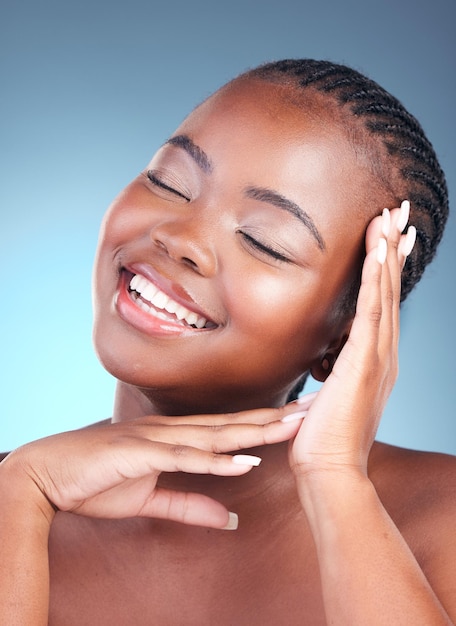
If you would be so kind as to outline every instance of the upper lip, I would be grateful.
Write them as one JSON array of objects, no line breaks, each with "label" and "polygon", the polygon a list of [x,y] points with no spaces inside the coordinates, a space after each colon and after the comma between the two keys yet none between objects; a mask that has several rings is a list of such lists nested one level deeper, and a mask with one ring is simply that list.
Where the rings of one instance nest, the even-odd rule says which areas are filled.
[{"label": "upper lip", "polygon": [[209,314],[198,305],[193,298],[184,287],[163,275],[150,265],[144,261],[125,265],[125,269],[133,274],[138,274],[143,276],[171,298],[186,308],[216,325],[218,325]]}]

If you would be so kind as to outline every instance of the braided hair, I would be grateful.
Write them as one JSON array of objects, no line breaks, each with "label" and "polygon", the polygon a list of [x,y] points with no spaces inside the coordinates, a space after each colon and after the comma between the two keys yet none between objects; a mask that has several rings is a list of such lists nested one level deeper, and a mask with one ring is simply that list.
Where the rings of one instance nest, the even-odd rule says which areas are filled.
[{"label": "braided hair", "polygon": [[[388,172],[388,187],[398,205],[404,199],[410,200],[411,208],[410,220],[417,229],[417,241],[411,254],[407,259],[402,275],[401,302],[405,299],[420,279],[426,267],[434,257],[445,227],[449,211],[448,192],[444,174],[440,166],[433,147],[416,118],[405,109],[401,102],[375,82],[357,71],[347,66],[322,60],[304,59],[287,59],[261,65],[245,73],[241,77],[251,77],[301,90],[314,90],[328,96],[344,115],[344,121],[351,120],[354,131],[361,125],[370,142],[373,162],[383,153],[386,157],[378,169],[379,182],[386,184],[382,172]],[[309,373],[305,373],[289,394],[288,401],[296,400],[304,385]],[[359,284],[350,293],[350,307],[354,308]],[[375,147],[380,143],[384,146],[381,152]]]},{"label": "braided hair", "polygon": [[[405,109],[401,102],[375,82],[357,71],[347,66],[326,61],[309,59],[289,59],[264,64],[247,72],[242,76],[258,78],[270,82],[279,83],[303,90],[312,89],[328,95],[337,106],[348,112],[355,126],[361,123],[374,145],[380,141],[386,149],[389,158],[384,167],[392,174],[388,178],[395,199],[398,204],[404,199],[410,200],[411,208],[410,220],[417,229],[417,240],[413,252],[408,258],[402,274],[401,300],[403,301],[420,279],[426,267],[433,258],[443,234],[449,211],[447,184],[433,147],[416,118]],[[379,159],[377,149],[372,157]]]}]

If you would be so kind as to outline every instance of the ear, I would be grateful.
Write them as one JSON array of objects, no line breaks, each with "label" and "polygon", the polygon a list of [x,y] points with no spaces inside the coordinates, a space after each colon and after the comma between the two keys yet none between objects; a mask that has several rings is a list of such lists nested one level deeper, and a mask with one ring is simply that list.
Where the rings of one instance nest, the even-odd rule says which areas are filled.
[{"label": "ear", "polygon": [[[310,369],[311,374],[316,381],[324,382],[330,374],[337,358],[344,346],[348,338],[353,319],[350,319],[344,326],[343,330],[336,337],[319,356]],[[367,228],[365,241],[366,249],[367,253],[378,244],[378,240],[382,233],[382,216],[377,216],[372,219]]]},{"label": "ear", "polygon": [[352,322],[351,320],[341,335],[330,344],[324,352],[320,354],[318,360],[315,361],[310,370],[312,377],[319,382],[324,382],[331,373],[336,360],[344,346],[348,338]]}]

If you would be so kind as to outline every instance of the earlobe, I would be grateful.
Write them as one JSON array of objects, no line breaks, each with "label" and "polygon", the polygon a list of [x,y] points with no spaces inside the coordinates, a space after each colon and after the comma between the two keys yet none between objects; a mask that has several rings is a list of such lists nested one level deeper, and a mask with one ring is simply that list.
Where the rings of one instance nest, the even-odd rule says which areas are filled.
[{"label": "earlobe", "polygon": [[331,373],[337,358],[342,350],[349,336],[349,331],[347,330],[331,347],[330,345],[323,354],[310,369],[311,374],[314,379],[320,382],[324,382]]},{"label": "earlobe", "polygon": [[331,372],[333,367],[337,356],[327,351],[311,369],[311,374],[314,379],[320,382],[324,382]]}]

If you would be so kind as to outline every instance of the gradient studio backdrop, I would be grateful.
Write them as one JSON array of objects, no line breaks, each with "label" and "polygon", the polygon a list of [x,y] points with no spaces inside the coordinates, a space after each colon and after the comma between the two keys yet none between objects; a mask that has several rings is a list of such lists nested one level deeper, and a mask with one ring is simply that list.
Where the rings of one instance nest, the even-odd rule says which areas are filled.
[{"label": "gradient studio backdrop", "polygon": [[[447,175],[451,193],[455,188],[456,141],[454,120],[456,40],[454,34],[456,7],[454,0],[292,0],[270,1],[232,0],[221,3],[203,0],[80,2],[19,0],[2,3],[0,19],[1,73],[1,142],[0,228],[3,286],[1,293],[1,387],[0,450],[9,450],[29,440],[103,419],[111,413],[114,382],[96,361],[91,344],[91,270],[99,223],[111,199],[141,170],[155,150],[195,105],[232,76],[260,62],[286,57],[307,56],[345,62],[370,75],[397,96],[419,118],[435,146]],[[456,453],[455,308],[456,218],[453,213],[438,257],[402,310],[401,374],[382,421],[379,439],[400,445]]]}]

